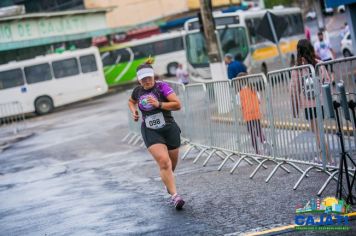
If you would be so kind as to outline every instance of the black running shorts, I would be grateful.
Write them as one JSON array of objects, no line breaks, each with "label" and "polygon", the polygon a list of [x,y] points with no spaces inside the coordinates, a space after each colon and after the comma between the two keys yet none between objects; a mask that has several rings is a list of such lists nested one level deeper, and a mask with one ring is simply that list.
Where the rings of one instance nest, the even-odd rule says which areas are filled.
[{"label": "black running shorts", "polygon": [[159,143],[164,144],[167,146],[168,150],[172,150],[180,147],[181,143],[180,136],[181,131],[178,125],[174,122],[173,123],[169,123],[164,126],[163,128],[155,130],[153,129],[147,128],[144,123],[142,123],[141,128],[141,133],[145,144],[148,149],[152,144],[157,144]]}]

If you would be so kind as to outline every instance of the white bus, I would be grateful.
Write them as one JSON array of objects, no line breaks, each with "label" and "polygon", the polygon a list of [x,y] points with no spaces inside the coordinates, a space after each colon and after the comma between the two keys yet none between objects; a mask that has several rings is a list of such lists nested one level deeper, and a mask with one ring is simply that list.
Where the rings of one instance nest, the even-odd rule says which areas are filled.
[{"label": "white bus", "polygon": [[[35,112],[39,115],[51,112],[56,107],[106,93],[108,89],[104,76],[102,64],[98,49],[94,47],[72,51],[66,51],[60,54],[52,54],[44,56],[39,56],[33,59],[13,62],[0,66],[0,103],[3,104],[16,102],[21,104],[24,113]],[[2,116],[14,115],[16,114],[2,114]]]},{"label": "white bus", "polygon": [[144,38],[100,48],[100,51],[103,63],[106,80],[109,86],[112,86],[136,82],[136,70],[137,66],[145,62],[145,61],[150,55],[154,60],[153,68],[158,75],[162,75],[166,74],[170,75],[174,75],[178,64],[186,65],[186,59],[183,42],[184,31],[175,31],[177,32],[164,33]]},{"label": "white bus", "polygon": [[[222,56],[227,53],[234,55],[240,54],[244,64],[248,67],[249,73],[264,72],[265,74],[269,70],[281,68],[282,64],[279,59],[277,47],[270,41],[264,38],[257,33],[258,27],[267,10],[250,10],[248,11],[242,11],[231,13],[214,13],[215,24],[219,37],[220,49]],[[185,40],[185,44],[188,62],[188,69],[193,80],[204,81],[211,78],[210,71],[208,65],[208,58],[203,35],[199,30],[200,26],[197,17],[187,21],[184,26],[186,33]],[[274,9],[269,11],[281,17],[287,21],[288,25],[280,41],[280,45],[285,64],[289,67],[292,57],[296,58],[296,46],[299,39],[304,38],[304,27],[301,12],[299,8],[284,8],[280,9]]]}]

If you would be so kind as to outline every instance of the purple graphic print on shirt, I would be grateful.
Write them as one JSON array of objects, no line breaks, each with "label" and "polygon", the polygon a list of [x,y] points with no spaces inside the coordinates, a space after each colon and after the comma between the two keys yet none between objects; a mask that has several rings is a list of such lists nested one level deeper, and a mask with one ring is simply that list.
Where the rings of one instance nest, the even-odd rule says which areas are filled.
[{"label": "purple graphic print on shirt", "polygon": [[156,99],[158,98],[151,92],[151,93],[141,95],[139,98],[139,100],[138,104],[140,109],[146,111],[150,111],[154,109],[155,109],[155,107],[148,103],[148,97],[150,96]]},{"label": "purple graphic print on shirt", "polygon": [[152,115],[158,113],[158,112],[162,112],[166,122],[168,123],[174,121],[170,110],[165,110],[154,107],[148,103],[148,97],[151,96],[156,99],[160,102],[168,102],[167,96],[175,92],[173,90],[167,83],[159,81],[157,81],[154,86],[153,88],[146,90],[141,86],[137,86],[132,93],[131,98],[136,101],[137,101],[138,105],[139,108],[142,113],[142,119],[144,120],[146,116]]}]

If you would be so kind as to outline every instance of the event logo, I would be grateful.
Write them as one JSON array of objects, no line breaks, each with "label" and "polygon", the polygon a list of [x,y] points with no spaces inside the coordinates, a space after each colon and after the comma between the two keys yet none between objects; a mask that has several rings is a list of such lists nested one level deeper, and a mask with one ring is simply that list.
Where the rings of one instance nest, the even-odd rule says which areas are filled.
[{"label": "event logo", "polygon": [[148,93],[150,94],[145,94],[140,97],[139,100],[139,105],[142,110],[149,111],[154,109],[154,107],[150,104],[148,102],[148,97],[150,96],[156,99],[158,98],[152,93]]},{"label": "event logo", "polygon": [[304,207],[297,206],[296,210],[295,223],[295,229],[298,230],[350,230],[351,228],[349,225],[348,216],[346,215],[350,210],[350,205],[346,204],[344,200],[339,200],[333,197],[327,197],[322,200],[318,198],[309,200]]}]

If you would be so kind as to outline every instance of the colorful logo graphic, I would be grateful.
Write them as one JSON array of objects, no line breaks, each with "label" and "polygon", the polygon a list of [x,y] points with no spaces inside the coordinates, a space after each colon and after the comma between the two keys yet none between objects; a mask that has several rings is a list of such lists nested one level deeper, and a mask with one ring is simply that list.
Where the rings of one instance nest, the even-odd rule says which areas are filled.
[{"label": "colorful logo graphic", "polygon": [[309,200],[304,207],[301,207],[297,206],[296,211],[297,215],[299,213],[328,213],[345,214],[349,212],[350,210],[350,205],[346,204],[344,200],[339,200],[334,197],[327,197],[322,200],[318,199],[320,198]]},{"label": "colorful logo graphic", "polygon": [[344,200],[339,200],[334,197],[327,197],[322,200],[318,198],[316,199],[312,198],[306,203],[304,207],[300,205],[296,206],[295,227],[296,230],[350,230],[348,218],[346,214],[350,212],[351,208]]},{"label": "colorful logo graphic", "polygon": [[149,111],[153,110],[155,108],[150,104],[148,102],[148,97],[150,96],[156,99],[158,98],[152,93],[148,93],[150,94],[145,94],[140,97],[139,100],[139,105],[142,110]]}]

